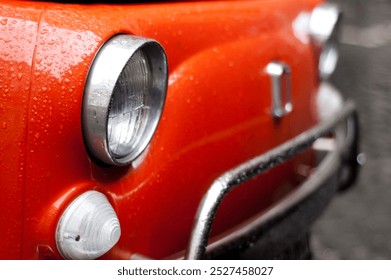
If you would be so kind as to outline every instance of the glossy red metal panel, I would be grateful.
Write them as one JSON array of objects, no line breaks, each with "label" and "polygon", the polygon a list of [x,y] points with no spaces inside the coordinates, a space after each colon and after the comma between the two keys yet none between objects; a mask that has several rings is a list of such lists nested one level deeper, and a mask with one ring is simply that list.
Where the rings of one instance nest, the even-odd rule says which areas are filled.
[{"label": "glossy red metal panel", "polygon": [[0,12],[0,188],[1,192],[0,199],[1,214],[0,219],[0,259],[20,259],[23,245],[22,233],[24,223],[25,187],[25,175],[26,169],[25,162],[27,141],[26,136],[28,117],[28,103],[30,92],[30,79],[37,28],[41,11],[40,9],[30,9],[28,4],[21,4],[16,6],[0,5]]},{"label": "glossy red metal panel", "polygon": [[[250,1],[189,3],[117,6],[88,5],[21,4],[25,22],[30,12],[38,16],[32,20],[36,41],[25,47],[31,61],[21,82],[31,86],[22,99],[27,105],[14,111],[25,117],[25,121],[19,121],[12,135],[24,141],[21,145],[22,160],[16,160],[10,153],[1,151],[1,159],[14,159],[19,171],[21,161],[26,167],[20,183],[13,182],[13,207],[20,226],[14,233],[24,234],[22,240],[13,239],[23,250],[22,258],[57,258],[54,236],[57,221],[65,207],[79,194],[88,189],[97,189],[107,195],[118,213],[122,228],[122,235],[118,244],[104,258],[124,258],[136,252],[160,259],[183,249],[187,241],[197,205],[208,187],[221,173],[275,146],[312,125],[316,120],[312,94],[316,87],[316,61],[311,46],[300,41],[293,34],[292,21],[302,10],[309,10],[319,1],[277,1]],[[90,161],[84,147],[81,128],[81,113],[83,89],[89,67],[97,50],[107,39],[118,32],[153,38],[161,42],[167,52],[170,68],[169,87],[165,109],[157,132],[145,153],[129,167],[101,167]],[[221,209],[214,231],[218,233],[256,211],[262,210],[296,185],[294,165],[290,163],[236,191]],[[282,60],[292,67],[292,85],[294,108],[292,114],[276,123],[271,116],[270,81],[263,68],[272,60]],[[20,174],[16,170],[1,178],[2,186]],[[14,146],[5,134],[0,134],[0,140]],[[16,4],[9,3],[4,6],[12,10]],[[12,79],[10,72],[1,82]],[[10,106],[3,115],[12,115]],[[12,224],[11,218],[5,221],[8,226]],[[243,211],[235,211],[240,205]],[[4,250],[3,258],[9,257]]]}]

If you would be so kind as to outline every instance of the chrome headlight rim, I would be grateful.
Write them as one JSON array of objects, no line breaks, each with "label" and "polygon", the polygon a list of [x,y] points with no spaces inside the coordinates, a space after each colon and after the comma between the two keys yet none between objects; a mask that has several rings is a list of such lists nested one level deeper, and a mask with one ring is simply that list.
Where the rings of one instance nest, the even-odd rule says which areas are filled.
[{"label": "chrome headlight rim", "polygon": [[[117,34],[105,42],[97,53],[92,63],[86,82],[83,99],[82,114],[82,121],[83,135],[87,150],[91,158],[95,161],[108,165],[124,166],[129,164],[139,156],[146,148],[150,142],[157,127],[162,113],[165,101],[168,81],[168,66],[166,54],[162,46],[155,40],[124,34]],[[146,119],[144,121],[145,129],[135,146],[124,156],[118,156],[110,149],[109,128],[109,116],[112,102],[114,95],[118,92],[117,87],[120,79],[126,68],[138,52],[143,53],[151,70],[149,85],[146,98],[148,99],[149,110]]]}]

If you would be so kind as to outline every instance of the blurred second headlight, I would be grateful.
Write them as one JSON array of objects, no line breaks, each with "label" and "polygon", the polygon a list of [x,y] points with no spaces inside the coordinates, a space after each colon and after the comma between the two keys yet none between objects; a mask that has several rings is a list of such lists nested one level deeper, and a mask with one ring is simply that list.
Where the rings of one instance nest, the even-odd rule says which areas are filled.
[{"label": "blurred second headlight", "polygon": [[312,12],[309,21],[309,33],[314,42],[321,50],[319,61],[319,75],[323,80],[328,79],[335,70],[338,60],[337,37],[341,15],[340,11],[336,5],[327,3],[316,6]]}]

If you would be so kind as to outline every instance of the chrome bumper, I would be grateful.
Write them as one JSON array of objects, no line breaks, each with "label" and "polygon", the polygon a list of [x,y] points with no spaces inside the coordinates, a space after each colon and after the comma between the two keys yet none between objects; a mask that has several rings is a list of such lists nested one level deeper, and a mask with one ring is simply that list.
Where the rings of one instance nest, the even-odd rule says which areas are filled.
[{"label": "chrome bumper", "polygon": [[[274,238],[271,232],[280,229],[285,232],[288,228],[283,222],[287,217],[297,231],[297,223],[303,223],[301,213],[308,212],[306,205],[311,207],[311,214],[304,222],[307,228],[320,213],[326,205],[339,186],[345,188],[353,182],[357,174],[358,128],[358,117],[353,103],[347,101],[338,112],[318,125],[270,151],[244,163],[223,174],[214,181],[200,203],[194,222],[189,243],[185,255],[185,259],[203,259],[206,255],[213,255],[230,248],[237,246],[244,246],[260,239]],[[299,153],[311,147],[317,140],[330,134],[334,134],[334,144],[316,170],[299,188],[263,213],[259,216],[237,227],[229,233],[208,244],[210,231],[219,206],[229,192],[243,183],[265,172],[290,159]],[[345,175],[342,183],[338,175],[342,168],[348,169],[348,176]]]},{"label": "chrome bumper", "polygon": [[[358,173],[359,165],[357,161],[359,132],[358,127],[358,116],[354,104],[350,102],[334,101],[329,114],[316,126],[306,131],[287,142],[228,171],[215,180],[201,200],[195,217],[191,234],[187,249],[170,257],[176,259],[199,259],[219,257],[224,253],[249,247],[255,242],[262,245],[256,248],[271,247],[273,251],[280,242],[292,240],[296,237],[307,233],[310,226],[321,213],[333,196],[336,191],[345,189],[354,182]],[[330,145],[323,145],[327,153],[316,169],[297,189],[261,214],[235,227],[228,232],[209,240],[211,228],[220,205],[230,191],[249,180],[283,163],[309,148],[317,149],[317,143],[323,140]],[[322,84],[318,92],[329,93],[340,98],[338,91],[328,84]],[[148,259],[148,257],[140,254],[133,254],[130,259]],[[332,139],[328,137],[330,133],[334,135]]]}]

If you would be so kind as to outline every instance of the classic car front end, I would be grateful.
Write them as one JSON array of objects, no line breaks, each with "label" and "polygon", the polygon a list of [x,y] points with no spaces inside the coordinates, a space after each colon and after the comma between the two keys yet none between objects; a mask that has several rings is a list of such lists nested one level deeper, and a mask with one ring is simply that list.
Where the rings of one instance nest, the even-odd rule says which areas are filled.
[{"label": "classic car front end", "polygon": [[316,0],[262,0],[258,1],[224,1],[94,5],[3,1],[0,10],[0,116],[1,218],[0,259],[94,259],[181,258],[196,259],[221,256],[233,250],[242,250],[257,242],[271,248],[272,254],[260,252],[260,257],[276,257],[282,252],[274,244],[290,244],[308,233],[310,227],[338,189],[350,185],[357,171],[357,115],[353,104],[343,100],[337,90],[325,81],[334,71],[338,56],[335,46],[339,15],[336,6]]}]

